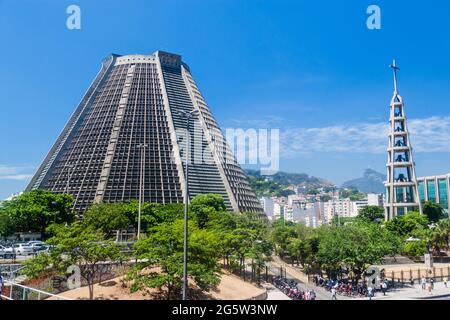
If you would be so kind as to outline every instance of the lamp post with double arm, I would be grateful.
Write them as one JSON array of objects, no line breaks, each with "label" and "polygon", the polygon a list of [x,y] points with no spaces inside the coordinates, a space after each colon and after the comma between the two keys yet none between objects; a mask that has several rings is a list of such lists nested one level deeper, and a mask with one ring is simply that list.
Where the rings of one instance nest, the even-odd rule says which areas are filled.
[{"label": "lamp post with double arm", "polygon": [[184,240],[183,263],[183,282],[182,299],[187,300],[188,278],[187,262],[188,244],[188,213],[189,191],[189,170],[190,148],[190,120],[194,117],[198,115],[198,110],[193,110],[189,112],[185,111],[176,111],[175,113],[183,117],[186,122],[186,139],[185,152],[186,150],[185,159],[185,180],[184,209]]}]

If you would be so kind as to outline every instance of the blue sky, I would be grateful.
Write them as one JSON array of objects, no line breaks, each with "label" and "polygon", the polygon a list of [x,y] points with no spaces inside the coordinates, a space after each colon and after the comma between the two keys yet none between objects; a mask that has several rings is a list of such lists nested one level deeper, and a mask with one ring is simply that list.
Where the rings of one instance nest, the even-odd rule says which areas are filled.
[{"label": "blue sky", "polygon": [[[232,127],[281,128],[281,171],[304,172],[326,178],[336,183],[360,176],[367,166],[384,173],[386,158],[384,148],[388,141],[383,132],[388,116],[388,107],[392,93],[392,75],[388,65],[395,56],[400,67],[399,88],[406,102],[406,111],[411,121],[412,141],[415,150],[418,175],[450,173],[450,73],[449,2],[445,0],[427,2],[365,0],[341,1],[256,1],[232,0],[178,1],[129,0],[125,1],[88,0],[0,0],[0,112],[0,199],[23,189],[53,143],[100,67],[100,60],[111,52],[120,54],[151,53],[159,49],[181,54],[191,68],[195,79],[222,128]],[[81,7],[81,30],[67,30],[66,25],[66,9],[71,3]],[[366,9],[371,3],[381,7],[381,30],[369,30],[366,26]]]}]

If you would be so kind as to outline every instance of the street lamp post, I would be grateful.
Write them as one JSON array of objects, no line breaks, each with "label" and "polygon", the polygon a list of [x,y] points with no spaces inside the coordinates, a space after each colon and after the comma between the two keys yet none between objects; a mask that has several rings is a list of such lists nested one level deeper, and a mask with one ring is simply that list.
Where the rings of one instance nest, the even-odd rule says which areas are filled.
[{"label": "street lamp post", "polygon": [[237,201],[238,213],[242,212],[240,210],[240,206],[241,198],[239,193],[241,185],[240,181],[239,183],[238,181],[236,184],[236,195]]},{"label": "street lamp post", "polygon": [[188,177],[189,169],[190,147],[190,133],[189,131],[191,118],[198,115],[198,110],[193,110],[189,112],[183,111],[177,111],[176,113],[186,118],[186,151],[185,174],[185,187],[184,204],[185,202],[184,211],[184,241],[183,264],[183,284],[182,299],[187,301],[188,276],[187,263],[188,241],[188,208],[189,194]]},{"label": "street lamp post", "polygon": [[143,186],[144,182],[143,181],[144,173],[145,153],[145,148],[149,145],[145,144],[140,144],[136,146],[139,148],[141,152],[141,160],[140,173],[139,190],[139,194],[138,215],[138,219],[137,236],[137,240],[141,239],[140,238],[141,222],[141,213],[142,201],[143,195],[142,197],[143,190]]}]

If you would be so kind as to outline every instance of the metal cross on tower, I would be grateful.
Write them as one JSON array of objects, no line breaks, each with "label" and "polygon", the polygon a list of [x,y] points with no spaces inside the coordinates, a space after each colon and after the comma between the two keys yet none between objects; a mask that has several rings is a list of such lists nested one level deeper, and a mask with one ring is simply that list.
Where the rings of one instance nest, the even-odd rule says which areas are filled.
[{"label": "metal cross on tower", "polygon": [[394,91],[396,94],[397,90],[397,71],[398,71],[401,69],[397,67],[396,61],[394,58],[392,65],[390,65],[390,68],[392,68],[394,73]]}]

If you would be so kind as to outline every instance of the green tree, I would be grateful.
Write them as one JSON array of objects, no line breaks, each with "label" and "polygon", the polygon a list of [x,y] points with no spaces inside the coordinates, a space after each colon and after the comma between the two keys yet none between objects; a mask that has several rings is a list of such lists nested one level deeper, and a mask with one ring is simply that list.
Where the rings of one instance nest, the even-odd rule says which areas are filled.
[{"label": "green tree", "polygon": [[110,236],[113,231],[116,231],[126,229],[132,225],[134,221],[130,221],[129,216],[126,211],[123,204],[119,203],[103,203],[99,204],[95,204],[91,205],[84,215],[83,220],[84,225],[91,227],[96,230],[101,230],[106,236]]},{"label": "green tree", "polygon": [[[163,223],[153,228],[151,233],[148,238],[140,240],[135,243],[136,257],[140,260],[129,274],[127,278],[133,281],[132,291],[142,290],[148,288],[167,288],[167,299],[174,297],[179,298],[180,291],[182,286],[183,272],[183,243],[184,221],[180,219],[170,223]],[[188,269],[189,276],[201,290],[208,291],[219,283],[220,266],[218,262],[219,256],[219,243],[214,233],[205,229],[200,229],[191,221],[188,225],[189,242],[188,259],[189,262]]]},{"label": "green tree", "polygon": [[427,216],[421,214],[417,212],[411,212],[403,216],[399,216],[389,221],[385,222],[386,229],[402,237],[407,238],[411,236],[415,236],[423,230],[428,228],[429,221]]},{"label": "green tree", "polygon": [[423,204],[423,211],[424,215],[428,217],[428,218],[431,223],[435,223],[444,218],[445,217],[442,206],[440,204],[433,202],[428,201]]},{"label": "green tree", "polygon": [[2,211],[0,208],[0,237],[6,238],[7,237],[14,233],[14,228],[11,217],[6,213],[8,212]]},{"label": "green tree", "polygon": [[272,225],[272,230],[270,236],[270,238],[274,245],[276,254],[283,258],[289,252],[288,247],[290,242],[292,238],[297,238],[296,228],[296,224],[286,221],[283,219],[277,219]]},{"label": "green tree", "polygon": [[362,208],[361,209],[358,214],[358,218],[366,219],[366,220],[375,222],[376,221],[380,221],[384,219],[384,210],[382,207],[376,206],[366,206]]},{"label": "green tree", "polygon": [[54,246],[49,255],[45,254],[41,254],[29,261],[26,265],[25,273],[31,276],[35,276],[53,269],[64,276],[70,266],[75,266],[79,268],[81,278],[84,279],[88,286],[90,300],[94,299],[94,284],[101,281],[102,277],[105,273],[104,264],[112,262],[122,262],[122,257],[118,248],[113,242],[105,240],[103,232],[90,227],[86,227],[82,223],[76,222],[69,226],[60,225],[54,224],[49,227],[49,232],[54,235],[46,241],[47,243]]},{"label": "green tree", "polygon": [[353,280],[357,283],[369,265],[381,263],[384,256],[397,254],[401,245],[401,241],[399,237],[394,235],[380,225],[369,222],[361,221],[339,227],[329,226],[322,228],[318,254],[318,259],[321,266],[327,273],[331,277],[335,277],[344,272],[354,276]]},{"label": "green tree", "polygon": [[448,252],[450,248],[450,220],[446,219],[445,219],[438,222],[436,227],[436,231],[439,235],[443,244],[443,248]]},{"label": "green tree", "polygon": [[38,189],[27,192],[25,192],[9,201],[5,201],[2,205],[0,211],[9,217],[10,227],[15,232],[39,232],[44,235],[47,227],[53,223],[70,223],[74,221],[75,216],[71,211],[71,207],[73,203],[73,198],[67,194],[57,194],[44,190]]},{"label": "green tree", "polygon": [[[141,209],[141,231],[147,232],[156,226],[162,223],[171,222],[175,220],[183,217],[183,204],[174,203],[172,204],[163,204],[157,203],[143,202]],[[134,200],[122,204],[125,212],[133,226],[137,229],[138,219],[138,201]]]},{"label": "green tree", "polygon": [[428,229],[424,230],[422,234],[422,239],[424,239],[426,244],[430,246],[432,253],[436,255],[440,255],[442,250],[448,251],[449,243],[450,224],[450,220],[442,220],[437,223],[433,225]]},{"label": "green tree", "polygon": [[354,222],[357,219],[354,217],[340,217],[342,216],[334,215],[331,221],[331,225],[336,226],[342,226],[346,224]]},{"label": "green tree", "polygon": [[204,228],[208,222],[211,216],[217,212],[225,212],[226,210],[225,202],[221,196],[216,194],[202,194],[194,197],[191,201],[189,207],[189,212],[196,222],[199,228]]},{"label": "green tree", "polygon": [[426,251],[426,244],[424,240],[419,240],[415,241],[409,241],[404,244],[403,252],[407,255],[411,257],[417,257],[424,256],[424,255]]},{"label": "green tree", "polygon": [[357,201],[362,200],[366,198],[366,194],[364,193],[359,192],[355,187],[348,187],[350,188],[342,189],[339,192],[340,198],[344,199],[348,198],[353,201]]}]

